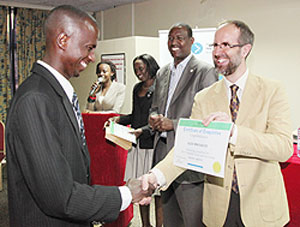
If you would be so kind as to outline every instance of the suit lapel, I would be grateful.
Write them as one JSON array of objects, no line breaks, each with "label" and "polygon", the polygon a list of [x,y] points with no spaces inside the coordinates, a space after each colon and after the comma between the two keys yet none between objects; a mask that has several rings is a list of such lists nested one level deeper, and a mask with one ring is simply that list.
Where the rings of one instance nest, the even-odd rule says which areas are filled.
[{"label": "suit lapel", "polygon": [[252,107],[258,106],[255,104],[261,100],[260,96],[262,95],[261,90],[261,86],[254,75],[249,74],[243,94],[241,102],[239,107],[239,111],[237,117],[237,121],[235,121],[239,124],[243,124],[244,121],[249,118],[249,114],[250,114],[252,109],[256,109]]},{"label": "suit lapel", "polygon": [[[237,124],[242,125],[244,121],[248,119],[252,109],[251,107],[258,105],[256,104],[260,99],[261,91],[260,93],[261,88],[260,85],[254,76],[249,74],[246,84],[245,88],[239,108],[236,121]],[[213,108],[213,112],[222,111],[226,112],[229,116],[231,116],[228,98],[226,85],[224,80],[220,80],[215,88],[215,92],[213,96],[209,101],[208,105],[212,105],[216,107]],[[251,106],[248,105],[250,104]]]},{"label": "suit lapel", "polygon": [[166,106],[168,95],[169,86],[171,74],[170,65],[169,65],[166,70],[167,71],[162,74],[167,76],[164,76],[163,81],[163,94],[162,98],[163,96],[162,109],[161,107],[162,112],[160,113],[164,114],[165,112]]},{"label": "suit lapel", "polygon": [[220,111],[225,112],[230,116],[231,116],[230,111],[228,99],[227,93],[227,89],[224,80],[220,80],[222,81],[217,82],[215,89],[215,93],[213,95],[212,99],[208,99],[209,105],[215,106],[214,107],[212,112],[218,112]]},{"label": "suit lapel", "polygon": [[73,110],[72,104],[70,102],[65,92],[58,81],[56,79],[47,69],[40,65],[36,63],[35,63],[32,71],[37,73],[49,82],[49,83],[60,97],[62,101],[62,103],[69,118],[76,134],[77,140],[81,142],[80,143],[81,149],[86,156],[85,151],[85,150],[81,141],[78,122]]},{"label": "suit lapel", "polygon": [[189,62],[188,62],[178,83],[175,89],[172,99],[170,103],[170,107],[171,106],[184,90],[189,83],[190,83],[190,79],[192,78],[195,72],[195,68],[196,66],[194,63],[194,56],[192,56],[192,57]]},{"label": "suit lapel", "polygon": [[82,152],[85,158],[85,162],[87,166],[89,166],[90,160],[89,154],[87,149],[88,148],[84,146],[82,140],[80,133],[80,131],[77,118],[74,113],[73,107],[68,98],[65,94],[63,97],[62,95],[62,102],[66,111],[67,114],[72,124],[73,128],[75,131],[77,139],[79,142],[81,149]]},{"label": "suit lapel", "polygon": [[77,136],[77,140],[78,138],[80,142],[81,140],[81,139],[79,131],[80,131],[79,128],[78,122],[76,117],[75,117],[73,108],[70,104],[70,102],[68,98],[66,97],[62,97],[62,102],[66,111],[67,114],[70,119],[71,122],[73,126]]}]

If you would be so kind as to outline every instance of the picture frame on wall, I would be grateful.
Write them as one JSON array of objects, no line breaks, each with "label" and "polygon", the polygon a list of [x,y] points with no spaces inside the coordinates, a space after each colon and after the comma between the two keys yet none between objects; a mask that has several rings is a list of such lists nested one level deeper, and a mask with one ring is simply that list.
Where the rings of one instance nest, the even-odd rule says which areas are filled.
[{"label": "picture frame on wall", "polygon": [[110,61],[115,64],[116,68],[116,82],[122,83],[122,84],[126,85],[126,64],[125,53],[113,53],[111,54],[102,54],[101,57],[101,61]]}]

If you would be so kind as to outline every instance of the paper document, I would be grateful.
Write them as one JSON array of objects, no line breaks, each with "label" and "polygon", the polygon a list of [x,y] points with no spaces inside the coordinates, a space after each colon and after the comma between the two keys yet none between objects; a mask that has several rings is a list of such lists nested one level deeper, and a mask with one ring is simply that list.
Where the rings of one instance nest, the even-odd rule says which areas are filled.
[{"label": "paper document", "polygon": [[110,124],[109,128],[111,133],[112,134],[121,138],[129,141],[136,144],[136,136],[129,132],[133,131],[133,129],[129,127],[124,126],[116,123],[112,121]]},{"label": "paper document", "polygon": [[205,127],[200,120],[184,119],[180,119],[178,124],[175,141],[174,154],[174,165],[215,176],[224,178],[224,168],[229,138],[233,123],[219,122],[211,122],[208,127]]},{"label": "paper document", "polygon": [[106,128],[105,134],[105,138],[110,141],[121,147],[126,150],[128,150],[132,147],[132,143],[128,141],[114,135],[110,133],[110,129]]}]

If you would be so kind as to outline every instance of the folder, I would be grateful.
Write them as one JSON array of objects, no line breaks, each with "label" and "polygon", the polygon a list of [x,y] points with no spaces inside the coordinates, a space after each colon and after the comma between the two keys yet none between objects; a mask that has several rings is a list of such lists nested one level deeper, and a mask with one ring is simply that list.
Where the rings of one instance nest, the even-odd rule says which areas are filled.
[{"label": "folder", "polygon": [[132,147],[132,143],[127,140],[121,138],[112,134],[108,128],[105,128],[106,132],[105,133],[105,138],[110,141],[116,144],[126,150],[128,150]]},{"label": "folder", "polygon": [[136,143],[136,139],[135,135],[130,133],[133,129],[130,128],[116,123],[112,121],[111,121],[108,127],[105,128],[105,138],[114,143],[118,145],[127,150],[131,148],[132,146],[132,142],[135,143]]}]

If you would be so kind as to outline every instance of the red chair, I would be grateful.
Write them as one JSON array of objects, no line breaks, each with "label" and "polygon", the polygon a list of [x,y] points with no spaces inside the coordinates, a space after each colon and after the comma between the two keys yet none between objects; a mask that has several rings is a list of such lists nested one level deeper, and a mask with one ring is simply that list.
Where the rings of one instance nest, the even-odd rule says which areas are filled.
[{"label": "red chair", "polygon": [[1,120],[0,122],[0,191],[4,190],[3,189],[3,182],[2,170],[6,164],[6,160],[5,143],[5,126],[3,122]]}]

